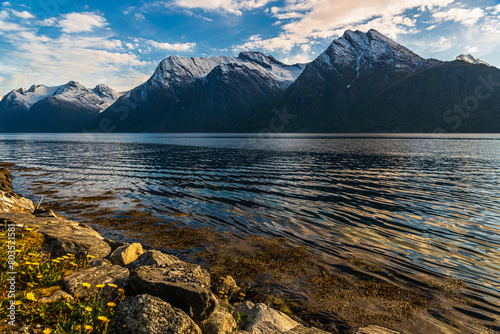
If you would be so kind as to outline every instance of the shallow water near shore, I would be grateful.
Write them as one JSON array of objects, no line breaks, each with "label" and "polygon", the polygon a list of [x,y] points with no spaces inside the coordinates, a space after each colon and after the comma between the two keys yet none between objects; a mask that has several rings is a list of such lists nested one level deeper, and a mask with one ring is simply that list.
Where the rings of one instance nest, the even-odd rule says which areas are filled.
[{"label": "shallow water near shore", "polygon": [[278,135],[274,136],[230,135],[108,134],[2,134],[0,138],[0,160],[17,163],[15,191],[37,201],[42,197],[77,198],[90,209],[94,206],[104,209],[128,211],[132,208],[153,214],[160,219],[179,226],[194,227],[209,227],[235,238],[256,234],[271,237],[286,237],[316,253],[346,258],[372,258],[386,265],[410,282],[421,274],[453,276],[469,284],[468,296],[482,298],[488,307],[457,310],[467,316],[488,319],[488,323],[499,325],[500,303],[500,135]]}]

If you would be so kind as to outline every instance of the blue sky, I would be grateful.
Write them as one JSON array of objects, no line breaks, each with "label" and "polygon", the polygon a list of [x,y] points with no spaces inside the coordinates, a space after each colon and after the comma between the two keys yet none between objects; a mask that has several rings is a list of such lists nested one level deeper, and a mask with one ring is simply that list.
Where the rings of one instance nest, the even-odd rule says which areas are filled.
[{"label": "blue sky", "polygon": [[223,55],[236,56],[241,50],[260,50],[288,63],[305,62],[315,59],[337,37],[347,29],[365,31],[374,28],[424,57],[451,60],[461,53],[470,53],[500,68],[500,1],[487,0],[467,1],[443,0],[288,0],[281,1],[265,0],[158,0],[142,1],[120,0],[20,0],[0,1],[0,96],[19,86],[27,88],[33,84],[60,85],[74,79],[91,88],[100,83],[104,83],[119,91],[124,91],[136,86],[150,77],[159,62],[168,55],[195,56],[203,57]]}]

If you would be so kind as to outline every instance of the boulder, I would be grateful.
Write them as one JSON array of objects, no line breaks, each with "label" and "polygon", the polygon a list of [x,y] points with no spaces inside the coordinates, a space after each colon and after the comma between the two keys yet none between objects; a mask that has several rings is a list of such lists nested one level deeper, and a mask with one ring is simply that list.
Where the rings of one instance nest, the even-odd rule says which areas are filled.
[{"label": "boulder", "polygon": [[177,308],[173,307],[168,303],[159,298],[145,294],[132,297],[128,297],[118,305],[115,316],[115,321],[118,328],[126,328],[120,333],[131,334],[202,334],[201,330],[185,312]]},{"label": "boulder", "polygon": [[111,248],[111,253],[115,251],[118,248],[122,246],[130,245],[130,243],[118,241],[110,239],[105,238],[104,240]]},{"label": "boulder", "polygon": [[172,265],[178,263],[183,263],[183,261],[172,255],[166,254],[160,251],[154,250],[149,250],[140,255],[137,259],[126,266],[128,269],[132,271],[139,268],[147,266],[153,266],[164,267]]},{"label": "boulder", "polygon": [[388,329],[383,327],[372,325],[371,326],[360,328],[356,332],[355,334],[399,334],[399,332]]},{"label": "boulder", "polygon": [[153,267],[149,266],[140,268],[133,271],[130,276],[131,292],[132,295],[140,295],[146,293],[160,298],[169,303],[173,306],[181,309],[193,318],[194,321],[198,323],[208,318],[215,309],[217,304],[209,289],[210,285],[210,277],[207,271],[203,269],[198,265],[186,263],[179,263],[164,267]]},{"label": "boulder", "polygon": [[136,260],[140,255],[144,253],[141,243],[134,243],[129,245],[125,245],[117,248],[109,257],[110,262],[115,265],[124,266]]},{"label": "boulder", "polygon": [[244,313],[247,315],[246,324],[242,327],[251,334],[281,334],[299,326],[299,323],[293,320],[285,314],[281,312],[268,307],[264,303],[254,304],[249,301],[245,301],[236,308],[236,313]]},{"label": "boulder", "polygon": [[205,320],[200,323],[200,327],[202,330],[203,334],[224,334],[231,333],[237,328],[237,324],[235,320],[232,315],[226,312],[222,311],[216,311],[211,314],[209,318]]},{"label": "boulder", "polygon": [[45,297],[38,299],[38,303],[41,304],[50,304],[58,301],[59,299],[64,298],[69,300],[73,300],[74,299],[73,296],[62,290],[58,290],[49,297]]},{"label": "boulder", "polygon": [[[92,295],[102,292],[103,295],[109,295],[116,296],[117,292],[115,287],[110,287],[108,284],[113,284],[122,289],[128,288],[129,284],[129,273],[128,269],[113,265],[104,265],[102,266],[92,267],[72,274],[62,279],[66,289],[66,290],[74,296],[77,294],[80,296]],[[106,284],[104,288],[96,288],[97,284]],[[87,283],[91,285],[91,287],[87,288],[83,286],[83,283]]]},{"label": "boulder", "polygon": [[81,223],[77,224],[66,224],[65,221],[59,221],[59,224],[49,229],[42,228],[38,231],[45,235],[45,241],[44,249],[54,256],[62,256],[71,253],[78,257],[87,255],[91,255],[98,260],[107,256],[111,251],[110,247],[97,232],[92,229],[85,224]]}]

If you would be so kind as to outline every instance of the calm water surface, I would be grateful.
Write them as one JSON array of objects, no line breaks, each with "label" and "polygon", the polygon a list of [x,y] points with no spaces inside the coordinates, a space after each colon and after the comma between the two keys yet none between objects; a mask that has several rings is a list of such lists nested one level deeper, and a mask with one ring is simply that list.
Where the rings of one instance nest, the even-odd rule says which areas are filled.
[{"label": "calm water surface", "polygon": [[[108,205],[125,209],[134,201],[140,200],[150,211],[161,216],[174,212],[190,213],[189,217],[177,218],[179,223],[191,226],[212,226],[222,231],[239,235],[258,234],[269,236],[285,236],[320,253],[338,255],[373,254],[389,265],[407,272],[447,274],[466,281],[494,303],[498,303],[500,294],[500,135],[368,135],[364,136],[308,135],[288,135],[262,138],[242,135],[92,134],[21,134],[11,135],[0,135],[0,160],[15,162],[22,167],[35,167],[56,173],[41,179],[59,182],[66,181],[73,184],[59,189],[60,196],[82,196],[97,195],[110,190],[118,192],[118,199]],[[28,190],[30,180],[18,178],[15,185],[19,193],[35,196]]]}]

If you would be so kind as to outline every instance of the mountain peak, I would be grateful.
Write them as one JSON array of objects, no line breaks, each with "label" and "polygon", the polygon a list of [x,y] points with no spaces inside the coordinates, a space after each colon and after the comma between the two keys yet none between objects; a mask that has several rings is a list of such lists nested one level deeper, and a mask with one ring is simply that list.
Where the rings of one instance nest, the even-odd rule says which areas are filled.
[{"label": "mountain peak", "polygon": [[260,65],[265,68],[269,69],[272,68],[272,65],[278,65],[283,66],[284,64],[280,62],[273,57],[257,51],[248,51],[244,52],[241,52],[238,56],[239,59],[246,61],[251,61],[256,63]]},{"label": "mountain peak", "polygon": [[470,54],[462,54],[458,56],[457,56],[456,60],[459,61],[461,61],[473,64],[479,64],[486,65],[490,67],[493,67],[490,64],[480,59],[476,58]]},{"label": "mountain peak", "polygon": [[327,66],[335,68],[340,72],[349,69],[359,71],[366,68],[384,68],[388,70],[405,71],[417,68],[421,65],[424,59],[403,46],[377,31],[372,29],[365,33],[360,31],[355,31],[347,30],[342,37],[335,39],[330,46],[317,60]]}]

